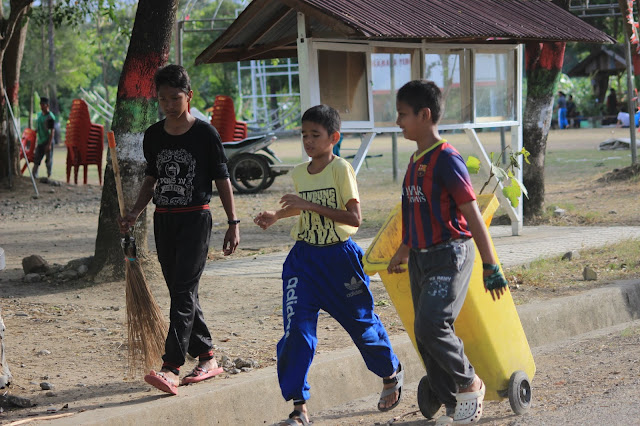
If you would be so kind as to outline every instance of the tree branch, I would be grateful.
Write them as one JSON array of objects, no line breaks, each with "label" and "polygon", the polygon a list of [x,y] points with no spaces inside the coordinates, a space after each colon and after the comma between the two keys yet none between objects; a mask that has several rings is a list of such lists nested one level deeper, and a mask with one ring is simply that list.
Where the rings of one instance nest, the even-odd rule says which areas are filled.
[{"label": "tree branch", "polygon": [[2,22],[4,31],[0,35],[0,51],[4,53],[12,36],[18,22],[21,22],[21,19],[28,7],[32,4],[33,0],[13,0],[10,2],[11,8],[10,15],[6,21]]}]

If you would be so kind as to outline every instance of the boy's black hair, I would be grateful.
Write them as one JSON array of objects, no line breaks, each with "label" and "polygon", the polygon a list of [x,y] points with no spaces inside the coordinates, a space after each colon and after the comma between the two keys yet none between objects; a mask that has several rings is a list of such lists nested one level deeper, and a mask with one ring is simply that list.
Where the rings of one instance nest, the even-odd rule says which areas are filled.
[{"label": "boy's black hair", "polygon": [[340,131],[341,125],[341,119],[337,110],[327,105],[322,104],[310,108],[303,114],[301,122],[309,121],[323,126],[327,131],[329,135]]},{"label": "boy's black hair", "polygon": [[40,100],[40,104],[47,104],[48,106],[49,102],[49,99],[46,97],[41,97]]},{"label": "boy's black hair", "polygon": [[439,87],[433,81],[423,80],[414,80],[407,83],[398,90],[396,100],[405,103],[411,107],[416,115],[422,108],[429,108],[431,112],[431,116],[433,124],[437,124],[441,117],[442,109],[442,93]]},{"label": "boy's black hair", "polygon": [[157,90],[164,85],[182,90],[183,92],[188,93],[191,89],[190,78],[185,68],[179,65],[171,64],[158,69],[154,76],[155,85]]}]

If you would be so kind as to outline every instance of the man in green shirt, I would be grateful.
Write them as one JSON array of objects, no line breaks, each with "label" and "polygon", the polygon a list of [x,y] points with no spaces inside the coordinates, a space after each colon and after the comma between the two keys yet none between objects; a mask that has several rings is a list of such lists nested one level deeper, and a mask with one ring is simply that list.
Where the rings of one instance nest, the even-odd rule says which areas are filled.
[{"label": "man in green shirt", "polygon": [[36,122],[37,143],[34,155],[34,161],[33,174],[34,178],[38,178],[38,169],[43,157],[47,156],[45,162],[47,169],[47,175],[49,179],[51,177],[53,156],[53,148],[55,117],[53,113],[49,109],[49,102],[48,98],[42,97],[40,101],[41,112],[38,114]]}]

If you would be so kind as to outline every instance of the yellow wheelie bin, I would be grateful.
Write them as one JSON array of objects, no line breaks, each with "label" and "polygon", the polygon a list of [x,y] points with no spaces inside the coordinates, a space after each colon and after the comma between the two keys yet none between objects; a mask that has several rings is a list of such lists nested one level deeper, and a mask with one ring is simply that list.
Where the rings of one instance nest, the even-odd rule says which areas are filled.
[{"label": "yellow wheelie bin", "polygon": [[[485,400],[501,400],[507,397],[515,414],[523,414],[529,409],[531,402],[531,381],[535,373],[535,362],[508,287],[499,300],[494,301],[490,293],[484,290],[482,261],[476,247],[476,255],[468,292],[463,306],[454,326],[457,334],[463,341],[466,355],[485,384],[486,388]],[[403,324],[417,350],[414,332],[414,313],[408,271],[398,274],[387,274],[387,265],[401,243],[402,221],[401,207],[399,203],[392,211],[365,254],[363,261],[365,272],[369,275],[379,274]],[[492,217],[500,204],[494,194],[478,195],[478,202],[485,224],[489,227]],[[418,400],[421,411],[426,417],[428,384],[425,376],[421,382],[418,391]],[[495,248],[491,240],[491,245],[495,254]]]}]

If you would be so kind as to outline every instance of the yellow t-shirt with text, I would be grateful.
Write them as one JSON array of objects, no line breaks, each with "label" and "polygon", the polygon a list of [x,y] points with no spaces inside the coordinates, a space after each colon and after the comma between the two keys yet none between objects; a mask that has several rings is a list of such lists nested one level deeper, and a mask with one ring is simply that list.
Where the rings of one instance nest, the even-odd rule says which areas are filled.
[{"label": "yellow t-shirt with text", "polygon": [[[346,210],[346,204],[353,199],[359,201],[359,197],[355,173],[350,163],[339,157],[335,157],[320,173],[310,174],[307,169],[309,163],[298,164],[292,171],[292,176],[296,191],[300,197],[308,201],[328,207],[341,210]],[[297,221],[291,232],[292,237],[297,240],[320,246],[333,244],[345,241],[357,231],[357,227],[335,222],[315,212],[302,210]]]}]

